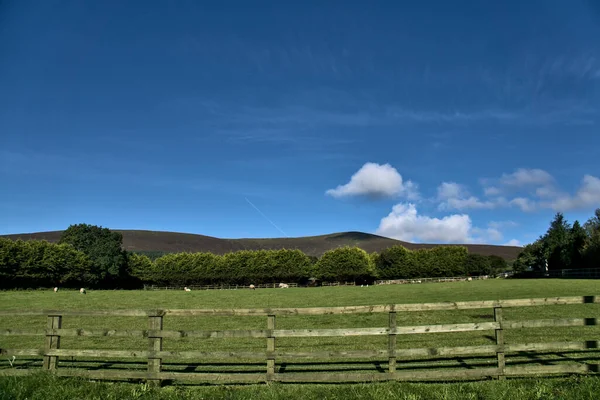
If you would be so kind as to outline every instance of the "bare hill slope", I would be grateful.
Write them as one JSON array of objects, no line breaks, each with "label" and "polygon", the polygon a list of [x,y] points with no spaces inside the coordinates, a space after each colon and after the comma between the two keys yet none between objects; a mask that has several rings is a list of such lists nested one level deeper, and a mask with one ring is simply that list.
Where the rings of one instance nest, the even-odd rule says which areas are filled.
[{"label": "bare hill slope", "polygon": [[[188,252],[200,251],[218,254],[239,250],[278,249],[284,248],[299,249],[309,255],[319,256],[328,250],[342,246],[356,246],[363,249],[369,253],[375,251],[379,252],[394,245],[402,245],[409,249],[428,248],[439,246],[441,244],[414,244],[363,232],[345,232],[322,235],[290,238],[255,238],[225,239],[196,234],[157,231],[135,230],[115,230],[123,233],[123,239],[125,250],[134,251]],[[511,261],[516,258],[520,251],[521,247],[509,246],[466,244],[469,252],[485,255],[497,255]],[[50,242],[58,242],[62,231],[45,232],[5,235],[1,236],[13,239],[32,240],[46,240]]]}]

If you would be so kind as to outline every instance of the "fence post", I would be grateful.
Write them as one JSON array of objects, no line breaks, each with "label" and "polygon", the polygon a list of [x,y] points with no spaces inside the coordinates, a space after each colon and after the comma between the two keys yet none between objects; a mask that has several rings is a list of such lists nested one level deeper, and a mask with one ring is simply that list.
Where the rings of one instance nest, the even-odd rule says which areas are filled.
[{"label": "fence post", "polygon": [[388,336],[388,358],[389,356],[388,365],[388,369],[391,374],[396,373],[396,340],[397,336],[395,332],[396,327],[397,315],[393,305],[389,313],[389,326],[390,332]]},{"label": "fence post", "polygon": [[[58,349],[60,348],[60,335],[56,335],[52,333],[47,331],[46,336],[46,340],[45,347],[46,353],[51,350]],[[47,322],[47,330],[61,329],[62,321],[62,316],[58,315],[48,315]],[[58,356],[49,356],[45,355],[43,363],[43,368],[47,370],[55,370],[57,367]]]},{"label": "fence post", "polygon": [[275,372],[275,354],[274,356],[275,348],[275,338],[273,332],[275,328],[275,315],[268,315],[267,326],[268,331],[267,344],[267,381],[273,380]]},{"label": "fence post", "polygon": [[503,316],[502,315],[502,307],[497,305],[494,309],[494,321],[500,324],[500,328],[495,330],[496,345],[502,348],[496,350],[497,362],[499,371],[498,380],[505,380],[505,369],[504,338],[504,333],[502,327]]},{"label": "fence post", "polygon": [[[162,351],[162,346],[163,338],[154,334],[150,331],[148,335],[149,343],[149,349],[150,354],[148,358],[148,374],[157,374],[161,372],[162,362],[162,358],[152,353]],[[163,319],[162,312],[149,316],[149,331],[163,330]],[[161,379],[148,379],[147,381],[152,384],[161,386]]]}]

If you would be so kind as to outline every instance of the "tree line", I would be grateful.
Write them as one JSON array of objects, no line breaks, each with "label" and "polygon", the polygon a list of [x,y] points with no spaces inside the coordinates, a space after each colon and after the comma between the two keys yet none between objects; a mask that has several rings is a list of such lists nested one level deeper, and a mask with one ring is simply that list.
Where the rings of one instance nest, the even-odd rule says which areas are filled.
[{"label": "tree line", "polygon": [[309,256],[297,249],[265,250],[242,250],[220,255],[207,252],[195,252],[169,253],[153,257],[143,254],[125,251],[122,246],[122,234],[105,228],[84,224],[70,225],[63,233],[57,244],[35,240],[25,241],[0,238],[0,287],[5,288],[49,287],[138,288],[148,283],[165,286],[180,286],[222,284],[237,284],[242,285],[285,282],[307,283],[312,279],[329,282],[338,281],[372,282],[377,279],[405,279],[409,278],[478,275],[487,275],[507,269],[507,262],[500,257],[470,254],[465,246],[441,246],[428,249],[410,250],[398,245],[370,254],[357,247],[341,247],[327,251],[320,257]]},{"label": "tree line", "polygon": [[517,272],[524,272],[530,270],[539,271],[551,270],[588,268],[600,268],[600,208],[595,210],[594,215],[585,222],[583,226],[576,219],[571,226],[562,213],[556,213],[547,231],[532,243],[525,246],[513,264],[513,269]]}]

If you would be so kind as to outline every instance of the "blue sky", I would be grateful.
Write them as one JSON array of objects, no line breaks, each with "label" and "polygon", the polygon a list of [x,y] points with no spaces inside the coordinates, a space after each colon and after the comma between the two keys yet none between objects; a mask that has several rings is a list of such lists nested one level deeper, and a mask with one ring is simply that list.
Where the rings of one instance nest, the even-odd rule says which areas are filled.
[{"label": "blue sky", "polygon": [[563,211],[569,221],[585,221],[600,204],[600,3],[593,0],[505,2],[457,1],[385,2],[331,1],[103,2],[7,0],[0,4],[0,230],[2,234],[65,229],[69,224],[84,222],[116,229],[142,229],[190,232],[229,238],[315,235],[348,230],[370,232],[415,242],[529,243],[545,231],[555,212]]}]

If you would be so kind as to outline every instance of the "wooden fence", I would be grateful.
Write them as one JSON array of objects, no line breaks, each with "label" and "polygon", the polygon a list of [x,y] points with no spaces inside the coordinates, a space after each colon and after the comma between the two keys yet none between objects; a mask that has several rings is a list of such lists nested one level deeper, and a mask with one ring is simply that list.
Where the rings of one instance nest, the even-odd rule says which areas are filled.
[{"label": "wooden fence", "polygon": [[571,269],[551,270],[547,272],[546,276],[552,278],[562,278],[585,279],[596,279],[600,278],[600,268],[583,268],[581,269]]},{"label": "wooden fence", "polygon": [[[183,290],[185,286],[191,290],[228,290],[249,289],[249,285],[233,284],[207,285],[200,285],[178,286],[165,286],[149,285],[145,284],[143,288],[145,290]],[[256,289],[267,288],[279,288],[279,283],[264,283],[262,284],[256,284],[254,285]],[[298,287],[298,283],[286,283],[289,288]]]},{"label": "wooden fence", "polygon": [[[555,351],[584,351],[598,348],[598,330],[594,331],[590,340],[570,342],[526,343],[504,343],[504,331],[513,329],[588,326],[598,325],[595,317],[527,320],[507,320],[503,318],[503,310],[513,307],[538,307],[552,305],[599,304],[599,296],[564,297],[481,301],[310,308],[111,310],[42,310],[0,311],[0,317],[21,316],[46,316],[47,324],[46,329],[19,330],[0,327],[0,335],[31,335],[45,337],[45,347],[40,349],[21,349],[1,348],[0,353],[4,358],[15,356],[43,356],[43,369],[61,376],[80,376],[96,379],[139,379],[157,383],[162,381],[183,380],[198,382],[360,382],[394,380],[444,380],[494,378],[534,375],[598,373],[598,364],[577,363],[554,365],[506,366],[505,356],[511,353]],[[387,336],[387,348],[378,350],[322,351],[315,352],[277,351],[276,338],[372,336]],[[276,317],[305,315],[322,316],[363,313],[388,313],[388,326],[360,328],[320,329],[276,329]],[[338,372],[285,372],[278,368],[278,359],[380,359],[387,363],[387,369],[376,373]],[[399,349],[397,345],[400,335],[464,332],[471,331],[494,331],[495,344],[453,347]],[[177,339],[186,337],[198,339],[215,338],[262,338],[266,340],[264,351],[248,352],[167,351],[163,349],[163,338]],[[172,316],[198,318],[213,316],[241,317],[245,316],[266,317],[266,329],[250,330],[207,330],[185,331],[164,329],[164,322]],[[217,373],[183,372],[167,372],[162,369],[163,359],[190,360],[211,359],[255,359],[264,361],[264,373],[221,372]],[[471,310],[476,309],[493,309],[493,320],[487,322],[408,326],[401,325],[403,313],[443,310]],[[79,350],[61,349],[61,337],[135,337],[148,339],[148,349],[144,351],[130,350]],[[148,318],[148,330],[74,329],[62,329],[63,318],[82,316],[101,318],[109,316]],[[477,368],[420,370],[402,367],[406,359],[413,358],[457,357],[483,355],[494,357],[493,367]],[[148,365],[144,370],[90,370],[60,367],[59,360],[63,357],[86,357],[106,359],[136,359]],[[27,375],[40,368],[0,368],[0,375]]]},{"label": "wooden fence", "polygon": [[[399,279],[378,280],[374,282],[377,285],[402,284],[409,284],[432,283],[455,282],[467,281],[469,278],[472,280],[485,280],[494,278],[496,276],[488,275],[483,275],[481,276],[477,276],[467,277],[469,276],[447,277],[432,277],[428,278],[426,277]],[[508,272],[496,275],[499,278],[505,278],[509,276]]]}]

